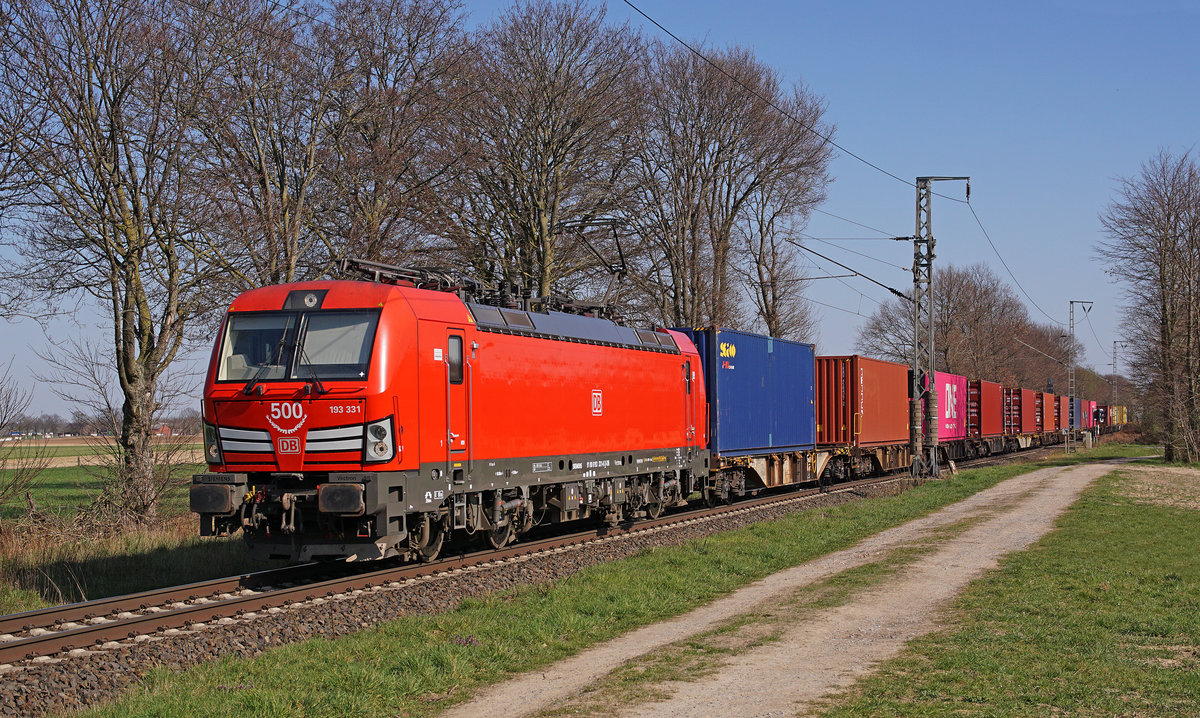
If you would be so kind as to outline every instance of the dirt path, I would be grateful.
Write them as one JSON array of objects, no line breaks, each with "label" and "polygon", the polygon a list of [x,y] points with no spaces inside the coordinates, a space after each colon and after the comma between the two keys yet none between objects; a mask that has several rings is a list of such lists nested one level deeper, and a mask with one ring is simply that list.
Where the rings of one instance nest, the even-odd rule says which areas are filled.
[{"label": "dirt path", "polygon": [[639,629],[540,671],[486,689],[472,700],[446,711],[447,716],[526,716],[562,706],[635,659],[741,618],[767,612],[793,599],[797,593],[845,570],[876,562],[897,549],[925,545],[925,553],[897,573],[849,597],[843,604],[791,621],[773,641],[751,643],[697,682],[667,682],[652,688],[663,699],[637,705],[608,704],[604,712],[643,716],[746,716],[793,715],[818,698],[854,682],[880,662],[898,654],[907,641],[938,628],[938,612],[971,581],[995,567],[1003,555],[1026,548],[1050,530],[1054,521],[1092,481],[1113,469],[1111,465],[1093,464],[1067,468],[1047,468],[1010,479],[928,516],[877,534],[852,547],[768,577],[715,602],[670,621]]}]

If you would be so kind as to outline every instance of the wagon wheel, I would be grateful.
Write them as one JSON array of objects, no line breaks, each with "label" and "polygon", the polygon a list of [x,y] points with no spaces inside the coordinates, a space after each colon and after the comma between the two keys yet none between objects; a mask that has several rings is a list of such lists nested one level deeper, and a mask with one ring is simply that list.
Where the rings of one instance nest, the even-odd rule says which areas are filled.
[{"label": "wagon wheel", "polygon": [[440,521],[431,521],[428,515],[425,515],[419,528],[413,529],[409,535],[409,544],[419,562],[430,562],[437,558],[444,542],[445,533]]},{"label": "wagon wheel", "polygon": [[659,518],[664,510],[665,502],[663,496],[653,497],[645,504],[645,508],[648,518],[653,519]]},{"label": "wagon wheel", "polygon": [[703,492],[703,496],[707,506],[713,508],[723,505],[728,505],[732,503],[731,495],[727,494],[723,496],[721,491],[716,487],[710,486],[706,486]]},{"label": "wagon wheel", "polygon": [[502,548],[509,543],[513,536],[513,528],[511,520],[501,526],[494,526],[484,532],[488,545],[494,549],[498,549]]}]

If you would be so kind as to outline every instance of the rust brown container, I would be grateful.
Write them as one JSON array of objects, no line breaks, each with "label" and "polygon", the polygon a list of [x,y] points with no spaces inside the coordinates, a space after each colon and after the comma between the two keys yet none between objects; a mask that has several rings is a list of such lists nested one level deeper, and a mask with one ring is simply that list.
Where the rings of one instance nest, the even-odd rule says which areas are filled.
[{"label": "rust brown container", "polygon": [[1025,434],[1033,434],[1037,433],[1039,429],[1039,425],[1037,413],[1037,403],[1038,393],[1032,390],[1020,389],[1021,401],[1021,410],[1020,433]]},{"label": "rust brown container", "polygon": [[869,447],[908,443],[909,437],[908,366],[854,355],[850,356],[828,356],[816,358],[816,412],[818,445],[849,445]]},{"label": "rust brown container", "polygon": [[1041,399],[1039,404],[1040,416],[1039,430],[1042,432],[1052,432],[1057,429],[1056,418],[1056,398],[1054,394],[1044,392],[1040,394]]},{"label": "rust brown container", "polygon": [[968,416],[969,414],[968,433],[970,437],[980,438],[999,436],[1004,433],[1004,400],[1002,386],[998,383],[981,380],[977,380],[969,382]]}]

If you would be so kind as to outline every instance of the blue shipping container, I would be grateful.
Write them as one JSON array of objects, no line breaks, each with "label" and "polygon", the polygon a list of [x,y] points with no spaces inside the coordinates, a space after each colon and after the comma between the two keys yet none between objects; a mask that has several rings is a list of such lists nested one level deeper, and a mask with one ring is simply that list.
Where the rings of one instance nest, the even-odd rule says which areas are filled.
[{"label": "blue shipping container", "polygon": [[727,329],[710,328],[697,330],[679,329],[693,340],[700,354],[709,406],[709,433],[710,449],[716,456],[741,456],[788,451],[811,450],[815,445],[815,354],[813,345]]},{"label": "blue shipping container", "polygon": [[1081,428],[1081,398],[1076,398],[1071,401],[1071,423],[1070,425],[1072,429],[1077,429]]}]

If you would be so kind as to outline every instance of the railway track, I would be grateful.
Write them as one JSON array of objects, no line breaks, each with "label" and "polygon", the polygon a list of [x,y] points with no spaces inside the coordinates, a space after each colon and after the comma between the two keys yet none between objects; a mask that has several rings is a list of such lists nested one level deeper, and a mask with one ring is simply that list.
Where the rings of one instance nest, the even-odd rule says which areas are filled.
[{"label": "railway track", "polygon": [[[277,612],[297,603],[331,600],[365,590],[399,587],[447,573],[489,567],[575,546],[649,532],[750,511],[766,506],[801,502],[818,495],[851,492],[862,487],[907,480],[908,476],[895,474],[820,487],[813,487],[755,497],[726,506],[690,509],[631,524],[595,527],[573,533],[528,540],[503,549],[471,551],[420,564],[375,563],[363,565],[342,563],[301,565],[118,596],[0,617],[0,666],[49,660],[119,647],[123,642],[145,640],[156,635],[167,635],[254,618],[259,612]],[[1014,460],[1012,455],[959,462],[959,466],[983,466]],[[1015,455],[1024,459],[1051,449],[1042,449]]]}]

